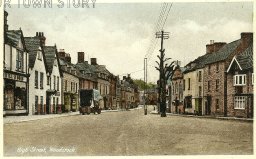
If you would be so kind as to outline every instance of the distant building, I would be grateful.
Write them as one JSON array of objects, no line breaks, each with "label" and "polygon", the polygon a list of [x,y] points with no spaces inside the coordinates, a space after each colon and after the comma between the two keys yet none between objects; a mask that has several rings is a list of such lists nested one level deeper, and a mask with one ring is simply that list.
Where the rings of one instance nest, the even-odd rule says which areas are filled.
[{"label": "distant building", "polygon": [[62,90],[63,106],[63,112],[68,112],[72,111],[74,112],[79,110],[79,93],[78,93],[80,88],[79,81],[79,71],[75,65],[71,63],[71,58],[69,54],[64,52],[64,51],[62,48],[58,53],[61,69],[63,75],[63,79],[62,81],[63,85]]},{"label": "distant building", "polygon": [[169,93],[172,97],[171,106],[171,112],[174,113],[184,113],[185,111],[185,109],[183,103],[183,99],[184,83],[183,76],[184,68],[178,65],[175,69],[172,78],[172,85],[171,83],[172,88]]}]

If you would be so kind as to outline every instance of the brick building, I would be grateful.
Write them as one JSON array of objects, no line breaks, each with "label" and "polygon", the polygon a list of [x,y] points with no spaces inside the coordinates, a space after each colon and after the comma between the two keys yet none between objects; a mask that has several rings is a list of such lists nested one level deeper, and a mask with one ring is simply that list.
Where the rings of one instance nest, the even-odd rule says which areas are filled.
[{"label": "brick building", "polygon": [[215,46],[215,43],[211,44],[207,49],[207,53],[211,55],[205,60],[205,65],[203,73],[204,73],[204,99],[205,105],[207,109],[207,114],[210,114],[216,116],[227,116],[227,107],[228,109],[227,100],[227,92],[229,91],[227,87],[227,74],[226,72],[230,64],[230,63],[235,55],[238,55],[245,51],[252,43],[252,33],[241,33],[241,38],[237,40],[227,44],[222,47],[218,47],[218,43],[215,47],[220,49],[214,50]]},{"label": "brick building", "polygon": [[230,116],[249,118],[253,118],[253,87],[254,83],[253,62],[253,45],[251,44],[246,50],[237,56],[234,56],[227,70],[227,90],[228,88],[227,95],[227,115]]}]

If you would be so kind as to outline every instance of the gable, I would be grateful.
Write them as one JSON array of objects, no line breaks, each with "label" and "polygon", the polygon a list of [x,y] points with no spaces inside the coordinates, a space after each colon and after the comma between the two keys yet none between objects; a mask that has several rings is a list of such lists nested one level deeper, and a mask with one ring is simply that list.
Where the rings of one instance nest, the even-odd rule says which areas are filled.
[{"label": "gable", "polygon": [[242,70],[242,69],[237,59],[236,60],[236,56],[234,57],[233,58],[227,70],[228,73],[230,70],[238,70],[236,69]]}]

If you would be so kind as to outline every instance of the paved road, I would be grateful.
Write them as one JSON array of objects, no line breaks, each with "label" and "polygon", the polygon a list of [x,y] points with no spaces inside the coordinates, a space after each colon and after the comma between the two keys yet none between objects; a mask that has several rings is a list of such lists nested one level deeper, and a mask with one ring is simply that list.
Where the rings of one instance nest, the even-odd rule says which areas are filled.
[{"label": "paved road", "polygon": [[169,116],[162,118],[157,115],[149,114],[145,116],[142,109],[137,110],[116,112],[110,112],[97,115],[80,115],[38,120],[19,123],[4,124],[4,155],[9,156],[18,155],[22,156],[55,155],[61,156],[74,155],[120,155],[124,156],[129,155],[190,155],[239,154],[253,154],[253,123],[212,119],[196,118],[190,118],[175,116]]}]

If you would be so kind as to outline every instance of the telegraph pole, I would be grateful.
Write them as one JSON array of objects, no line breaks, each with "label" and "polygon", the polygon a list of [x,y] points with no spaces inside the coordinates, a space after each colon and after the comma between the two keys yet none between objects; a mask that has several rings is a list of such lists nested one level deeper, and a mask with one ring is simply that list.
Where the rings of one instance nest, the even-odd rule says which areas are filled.
[{"label": "telegraph pole", "polygon": [[169,38],[169,33],[162,30],[161,32],[157,32],[156,34],[156,38],[161,38],[161,49],[159,50],[160,52],[160,57],[158,54],[158,57],[160,61],[160,63],[156,61],[157,62],[159,66],[158,68],[156,67],[157,70],[159,70],[159,95],[160,109],[160,113],[161,117],[166,117],[166,84],[165,70],[164,66],[164,62],[168,60],[169,59],[164,59],[165,53],[165,49],[163,49],[163,40]]},{"label": "telegraph pole", "polygon": [[144,58],[144,115],[147,115],[147,111],[146,98],[145,93],[146,89],[147,77],[147,58]]}]

